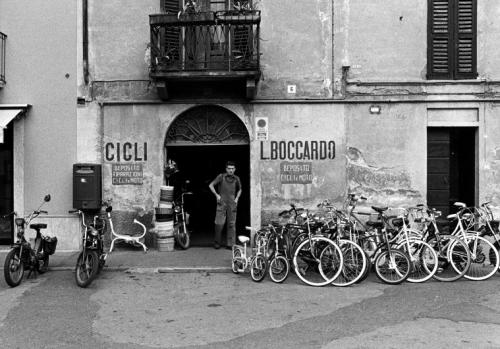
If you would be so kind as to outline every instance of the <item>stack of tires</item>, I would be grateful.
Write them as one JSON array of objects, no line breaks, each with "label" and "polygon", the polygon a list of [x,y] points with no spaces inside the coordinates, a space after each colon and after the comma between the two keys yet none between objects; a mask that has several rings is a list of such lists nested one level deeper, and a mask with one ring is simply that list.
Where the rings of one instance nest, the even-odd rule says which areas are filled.
[{"label": "stack of tires", "polygon": [[174,186],[161,186],[161,189],[159,205],[155,209],[155,225],[157,237],[157,242],[158,250],[164,252],[169,252],[174,250],[174,221],[173,198],[173,194]]}]

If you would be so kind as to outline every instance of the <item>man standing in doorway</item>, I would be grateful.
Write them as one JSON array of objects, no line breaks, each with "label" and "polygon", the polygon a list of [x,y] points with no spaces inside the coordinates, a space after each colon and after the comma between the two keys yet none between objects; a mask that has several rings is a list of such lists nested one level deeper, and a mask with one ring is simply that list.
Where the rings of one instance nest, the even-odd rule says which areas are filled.
[{"label": "man standing in doorway", "polygon": [[236,235],[236,224],[237,204],[242,192],[240,178],[234,174],[236,169],[234,162],[228,161],[226,164],[226,173],[219,174],[209,185],[210,189],[215,196],[217,201],[217,206],[215,220],[215,235],[214,248],[218,249],[221,245],[221,235],[225,223],[227,223],[226,234],[226,247],[231,248],[234,243]]}]

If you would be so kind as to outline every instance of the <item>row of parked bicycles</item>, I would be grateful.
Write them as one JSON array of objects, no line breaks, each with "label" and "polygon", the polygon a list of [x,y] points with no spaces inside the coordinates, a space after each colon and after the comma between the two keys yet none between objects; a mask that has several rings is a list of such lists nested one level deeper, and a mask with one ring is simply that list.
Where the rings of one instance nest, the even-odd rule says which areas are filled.
[{"label": "row of parked bicycles", "polygon": [[469,207],[459,201],[454,204],[457,212],[443,219],[439,210],[422,205],[395,208],[372,206],[370,212],[357,209],[358,202],[368,200],[361,195],[349,194],[341,207],[337,208],[327,200],[320,203],[314,213],[294,205],[279,214],[278,220],[258,229],[247,227],[251,236],[237,236],[240,244],[233,246],[232,269],[234,273],[242,273],[249,270],[253,281],[262,281],[268,274],[272,281],[280,283],[286,280],[291,270],[307,285],[322,286],[330,284],[337,286],[347,286],[364,281],[372,270],[381,281],[390,284],[399,284],[405,281],[419,283],[432,279],[449,282],[464,278],[472,280],[486,280],[499,272],[500,262],[499,254],[500,248],[499,220],[495,220],[489,201],[477,207]]}]

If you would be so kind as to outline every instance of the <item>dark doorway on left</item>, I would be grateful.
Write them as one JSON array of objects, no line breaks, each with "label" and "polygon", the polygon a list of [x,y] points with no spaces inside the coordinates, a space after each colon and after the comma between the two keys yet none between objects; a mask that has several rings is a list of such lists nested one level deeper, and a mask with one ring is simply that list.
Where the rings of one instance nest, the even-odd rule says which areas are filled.
[{"label": "dark doorway on left", "polygon": [[5,129],[0,128],[0,132],[3,132],[3,143],[0,143],[0,244],[9,244],[13,242],[13,217],[3,218],[3,216],[13,211],[13,185],[14,187],[13,178],[13,124],[11,121]]}]

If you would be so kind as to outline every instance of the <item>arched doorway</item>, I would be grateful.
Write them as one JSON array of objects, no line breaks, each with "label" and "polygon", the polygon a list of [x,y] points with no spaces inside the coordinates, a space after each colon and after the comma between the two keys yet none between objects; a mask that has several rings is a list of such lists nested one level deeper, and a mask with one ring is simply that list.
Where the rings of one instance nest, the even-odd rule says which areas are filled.
[{"label": "arched doorway", "polygon": [[214,195],[210,192],[208,185],[218,174],[224,172],[226,161],[231,160],[236,162],[237,169],[236,173],[241,179],[243,193],[238,205],[237,226],[237,234],[245,233],[245,225],[250,225],[250,153],[248,132],[242,121],[233,112],[218,106],[207,105],[194,107],[182,113],[173,121],[168,130],[165,141],[165,160],[170,159],[175,160],[179,169],[173,184],[177,187],[186,180],[190,181],[189,188],[193,193],[188,204],[191,211],[190,226],[193,246],[209,246],[213,244],[213,232],[216,204]]}]

